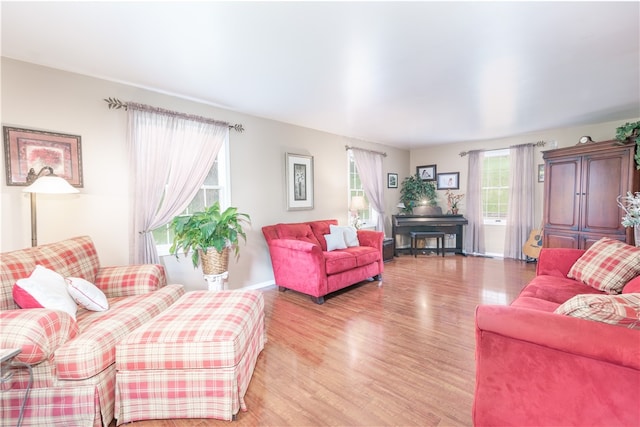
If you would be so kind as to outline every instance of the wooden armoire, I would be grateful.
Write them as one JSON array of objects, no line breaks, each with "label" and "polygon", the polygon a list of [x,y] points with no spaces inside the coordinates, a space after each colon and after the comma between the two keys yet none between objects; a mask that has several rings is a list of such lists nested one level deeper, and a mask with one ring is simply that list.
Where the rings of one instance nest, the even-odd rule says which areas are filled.
[{"label": "wooden armoire", "polygon": [[633,192],[640,191],[640,171],[636,170],[634,156],[636,145],[632,143],[625,145],[618,145],[617,141],[594,142],[559,149],[544,151],[545,169],[543,223],[543,247],[561,247],[586,249],[602,237],[608,237],[633,244],[633,228],[626,228],[621,225],[623,213],[616,201],[617,195],[624,195],[629,191]]}]

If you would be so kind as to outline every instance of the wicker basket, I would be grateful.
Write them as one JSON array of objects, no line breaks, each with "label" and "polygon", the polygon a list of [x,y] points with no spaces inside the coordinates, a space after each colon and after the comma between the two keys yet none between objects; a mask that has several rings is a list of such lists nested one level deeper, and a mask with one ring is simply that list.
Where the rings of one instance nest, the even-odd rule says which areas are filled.
[{"label": "wicker basket", "polygon": [[208,248],[206,253],[199,249],[199,255],[204,275],[215,275],[224,273],[228,270],[229,254],[229,248],[226,246],[220,254],[215,248]]}]

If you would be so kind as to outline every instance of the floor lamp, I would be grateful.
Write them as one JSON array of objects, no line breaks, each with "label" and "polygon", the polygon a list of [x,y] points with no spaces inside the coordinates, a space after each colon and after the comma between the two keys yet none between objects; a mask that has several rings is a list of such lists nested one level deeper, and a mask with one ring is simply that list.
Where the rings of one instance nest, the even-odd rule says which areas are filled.
[{"label": "floor lamp", "polygon": [[32,247],[37,246],[36,193],[49,194],[64,194],[77,193],[80,191],[73,187],[63,178],[57,176],[53,173],[53,169],[48,166],[44,166],[37,175],[32,167],[29,172],[27,178],[27,184],[31,184],[22,191],[30,193],[31,211],[31,237]]}]

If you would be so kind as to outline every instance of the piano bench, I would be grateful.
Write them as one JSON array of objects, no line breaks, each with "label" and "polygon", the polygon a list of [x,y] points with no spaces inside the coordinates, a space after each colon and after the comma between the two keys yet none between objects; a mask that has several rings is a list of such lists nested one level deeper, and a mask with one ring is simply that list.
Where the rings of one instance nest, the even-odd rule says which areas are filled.
[{"label": "piano bench", "polygon": [[[444,244],[445,232],[410,232],[411,242],[411,254],[417,257],[417,248],[416,245],[417,239],[436,238],[436,254],[439,255],[440,253],[440,248],[442,248],[442,256],[445,257],[445,251]],[[414,250],[416,250],[416,252],[414,255]]]}]

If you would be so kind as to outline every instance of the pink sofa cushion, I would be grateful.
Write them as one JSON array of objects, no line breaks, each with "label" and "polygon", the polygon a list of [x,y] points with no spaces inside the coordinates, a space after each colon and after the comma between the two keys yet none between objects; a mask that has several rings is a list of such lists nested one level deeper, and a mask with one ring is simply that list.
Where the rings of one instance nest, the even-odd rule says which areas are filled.
[{"label": "pink sofa cushion", "polygon": [[355,256],[356,260],[356,264],[358,267],[367,265],[374,262],[379,261],[381,257],[381,252],[375,248],[367,246],[359,246],[357,247],[351,247],[346,250],[350,253]]},{"label": "pink sofa cushion", "polygon": [[337,251],[324,252],[326,273],[329,274],[334,274],[349,270],[354,269],[357,265],[356,257],[350,253],[346,250],[335,250]]},{"label": "pink sofa cushion", "polygon": [[529,297],[552,302],[560,305],[577,294],[602,294],[602,292],[588,286],[575,280],[553,276],[536,276],[522,291],[516,301],[523,297]]},{"label": "pink sofa cushion", "polygon": [[67,313],[59,310],[41,309],[26,309],[22,310],[8,310],[0,313],[0,348],[21,348],[22,352],[15,358],[23,363],[36,364],[49,359],[60,346],[78,335],[79,329],[75,320]]},{"label": "pink sofa cushion", "polygon": [[568,277],[581,281],[587,285],[610,294],[619,294],[627,282],[640,274],[640,249],[620,241],[607,238],[602,238],[592,245],[574,264],[569,271]]},{"label": "pink sofa cushion", "polygon": [[640,329],[640,294],[625,294],[623,295],[577,295],[561,305],[555,311],[556,314],[567,315],[578,318],[622,326],[633,329]]},{"label": "pink sofa cushion", "polygon": [[317,220],[319,221],[308,222],[311,228],[323,251],[327,251],[326,241],[324,238],[324,234],[331,234],[330,225],[337,225],[337,220]]},{"label": "pink sofa cushion", "polygon": [[[305,223],[294,223],[292,224],[277,224],[276,226],[279,238],[282,239],[289,239],[303,241],[317,245],[322,247],[316,236],[313,232],[310,225]],[[324,247],[326,251],[326,241]]]}]

